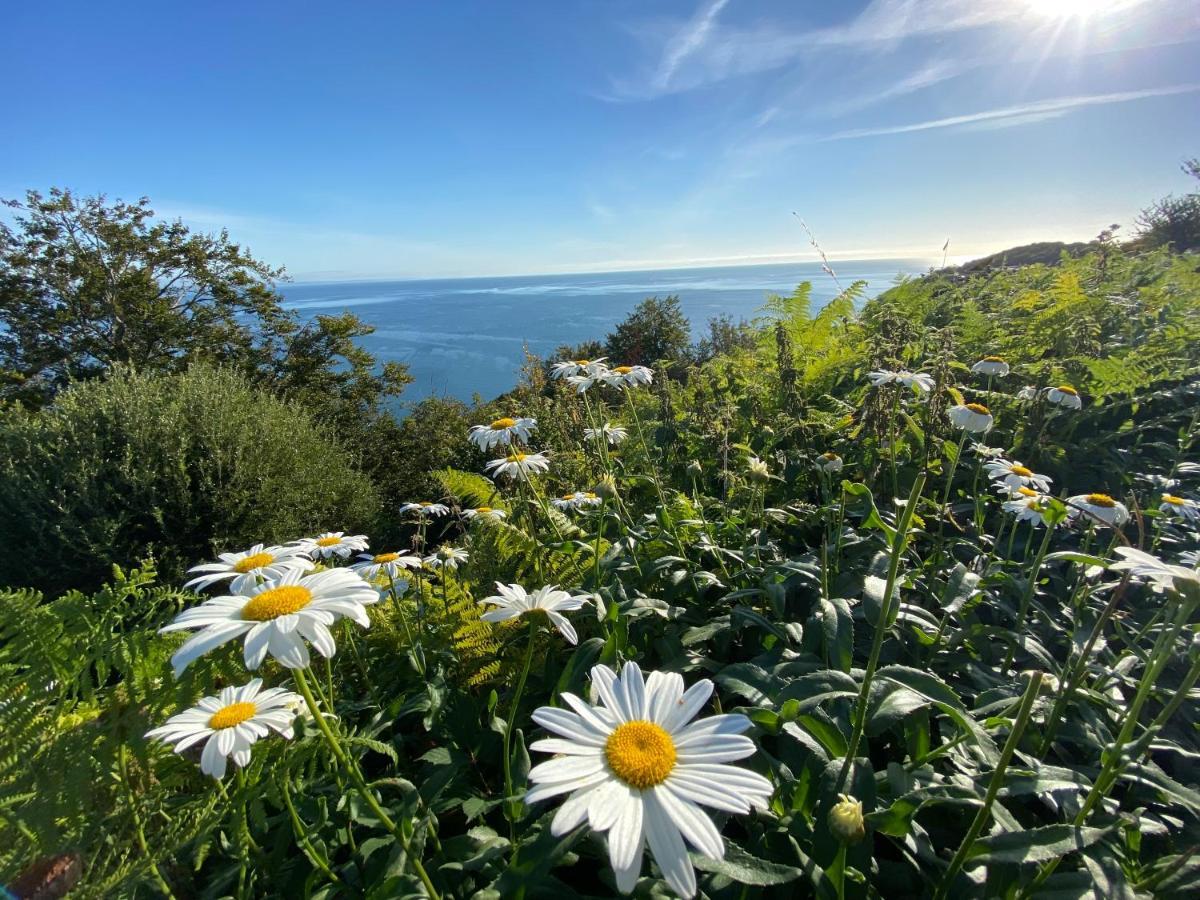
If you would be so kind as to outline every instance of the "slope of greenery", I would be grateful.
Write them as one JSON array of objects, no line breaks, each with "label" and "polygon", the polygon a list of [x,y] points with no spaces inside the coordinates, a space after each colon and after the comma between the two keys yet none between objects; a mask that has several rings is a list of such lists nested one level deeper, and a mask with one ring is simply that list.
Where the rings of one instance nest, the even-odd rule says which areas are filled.
[{"label": "slope of greenery", "polygon": [[[518,390],[478,410],[428,407],[403,440],[431,471],[401,476],[445,511],[407,511],[403,530],[371,553],[418,553],[394,572],[362,570],[378,590],[330,628],[337,653],[298,670],[280,663],[281,644],[250,674],[239,637],[209,648],[178,677],[169,661],[184,639],[156,631],[205,599],[147,569],[124,573],[95,595],[0,591],[0,876],[10,880],[35,863],[75,853],[72,896],[556,897],[613,895],[621,885],[646,898],[694,891],[705,897],[1187,897],[1200,890],[1197,681],[1200,419],[1200,257],[1164,249],[1128,249],[1106,240],[1086,255],[1047,265],[909,280],[865,304],[857,284],[814,313],[807,286],[768,301],[759,320],[715,354],[658,361],[652,384],[634,384],[638,372],[577,367],[575,384],[534,360]],[[628,807],[599,804],[576,819],[560,812],[568,794],[523,803],[528,788],[554,782],[572,764],[545,724],[606,696],[606,674],[634,661],[660,688],[674,672],[688,688],[710,679],[714,693],[695,710],[719,739],[698,763],[677,734],[604,744],[602,772],[648,809],[646,858],[621,878],[609,862],[630,826]],[[220,782],[200,772],[200,744],[179,753],[145,734],[200,698],[255,677],[299,695],[293,735],[266,734]],[[667,816],[687,835],[690,857],[659,815],[662,785],[705,759],[758,775],[710,770],[701,783],[764,801]],[[545,614],[492,623],[481,617],[497,583],[566,590],[575,643]],[[537,419],[515,446],[468,450],[464,423],[519,430],[521,416]],[[545,453],[549,470],[521,478],[485,474],[484,461],[521,453]],[[321,556],[346,538],[304,545],[322,568],[343,572],[356,554]],[[261,540],[314,537],[323,526],[304,520],[288,535],[264,525]],[[583,434],[608,422],[627,436],[610,444]],[[260,603],[236,622],[276,622]],[[647,709],[638,718],[664,723],[670,711]],[[987,432],[971,433],[958,425],[991,420]]]}]

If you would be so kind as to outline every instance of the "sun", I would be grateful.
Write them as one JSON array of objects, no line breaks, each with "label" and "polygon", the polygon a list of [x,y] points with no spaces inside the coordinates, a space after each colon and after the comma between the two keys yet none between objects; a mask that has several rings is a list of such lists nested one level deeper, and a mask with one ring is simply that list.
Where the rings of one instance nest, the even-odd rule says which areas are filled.
[{"label": "sun", "polygon": [[1086,19],[1114,12],[1137,5],[1144,0],[1023,0],[1026,6],[1034,13],[1044,18],[1061,20],[1068,19]]}]

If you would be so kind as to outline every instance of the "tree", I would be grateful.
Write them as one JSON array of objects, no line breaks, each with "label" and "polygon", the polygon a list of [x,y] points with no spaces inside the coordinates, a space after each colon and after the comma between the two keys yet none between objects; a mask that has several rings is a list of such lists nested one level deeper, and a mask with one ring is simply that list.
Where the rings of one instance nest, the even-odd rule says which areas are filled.
[{"label": "tree", "polygon": [[[1200,192],[1193,192],[1180,197],[1168,196],[1158,201],[1140,213],[1136,221],[1139,231],[1139,243],[1148,247],[1169,246],[1177,252],[1200,250]],[[1200,180],[1200,157],[1183,162],[1181,169],[1193,178]]]},{"label": "tree", "polygon": [[652,297],[642,301],[606,338],[606,351],[610,365],[653,365],[663,359],[678,363],[687,360],[690,349],[690,325],[681,308],[678,296],[673,295],[663,299]]},{"label": "tree", "polygon": [[727,355],[739,351],[753,350],[757,345],[756,331],[744,318],[735,323],[727,313],[708,319],[709,335],[698,341],[694,351],[695,362],[702,363],[721,355]]},{"label": "tree", "polygon": [[404,367],[393,364],[376,373],[373,359],[353,341],[372,330],[353,316],[321,316],[306,324],[284,308],[274,285],[286,273],[254,258],[223,231],[216,235],[194,234],[180,221],[156,221],[149,200],[108,202],[104,196],[78,198],[67,190],[53,189],[46,195],[29,190],[24,201],[2,201],[17,212],[14,226],[0,226],[0,397],[34,407],[43,405],[70,382],[102,375],[119,363],[149,373],[179,373],[198,360],[226,365],[261,383],[316,401],[317,416],[344,420],[353,412],[370,414],[378,410],[384,397],[399,393],[409,379]]}]

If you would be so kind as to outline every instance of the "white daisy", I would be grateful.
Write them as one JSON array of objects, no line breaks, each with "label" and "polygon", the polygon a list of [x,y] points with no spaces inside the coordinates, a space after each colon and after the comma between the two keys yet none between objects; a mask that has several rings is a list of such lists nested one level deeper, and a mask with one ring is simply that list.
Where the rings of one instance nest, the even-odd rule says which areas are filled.
[{"label": "white daisy", "polygon": [[551,501],[556,508],[567,511],[599,506],[602,502],[602,498],[597,493],[589,491],[577,491],[562,496]]},{"label": "white daisy", "polygon": [[549,459],[542,453],[533,453],[515,452],[503,458],[492,460],[486,464],[485,469],[490,470],[492,475],[504,475],[514,479],[528,480],[529,475],[543,473],[549,470]]},{"label": "white daisy", "polygon": [[343,559],[349,558],[352,553],[368,550],[368,541],[365,535],[347,535],[343,532],[326,532],[314,538],[309,538],[296,542],[296,546],[311,556],[326,559],[337,556]]},{"label": "white daisy", "polygon": [[1030,385],[1026,385],[1018,391],[1016,396],[1018,400],[1025,401],[1033,401],[1037,399],[1039,392],[1035,386]]},{"label": "white daisy", "polygon": [[601,365],[587,371],[566,376],[566,381],[575,387],[577,392],[581,394],[585,392],[595,385],[603,383],[610,373],[606,367]]},{"label": "white daisy", "polygon": [[1076,389],[1067,385],[1061,385],[1059,386],[1046,389],[1046,396],[1048,401],[1056,405],[1075,410],[1081,409],[1082,405],[1082,401]]},{"label": "white daisy", "polygon": [[426,518],[441,517],[446,515],[451,511],[446,504],[427,502],[410,502],[403,505],[399,510],[402,515],[409,513],[415,513],[418,518]]},{"label": "white daisy", "polygon": [[956,427],[971,433],[983,433],[991,428],[994,420],[992,415],[987,407],[977,403],[970,403],[951,407],[946,413],[951,423]]},{"label": "white daisy", "polygon": [[573,645],[577,644],[578,636],[572,625],[562,613],[579,609],[589,600],[587,596],[574,596],[555,585],[543,586],[530,595],[521,585],[496,583],[496,587],[499,593],[479,601],[480,605],[492,605],[496,607],[480,615],[484,621],[497,623],[525,615],[545,615],[566,640]]},{"label": "white daisy", "polygon": [[460,564],[466,564],[469,560],[469,552],[464,549],[444,545],[436,551],[423,559],[424,564],[434,569],[447,569],[453,571],[457,570]]},{"label": "white daisy", "polygon": [[309,653],[304,641],[309,641],[322,656],[331,657],[337,649],[328,627],[344,616],[367,628],[371,624],[365,606],[378,602],[380,596],[360,575],[347,569],[333,569],[308,575],[292,568],[278,578],[265,581],[242,594],[217,597],[184,611],[170,624],[160,630],[160,634],[191,629],[202,629],[178,649],[171,659],[177,676],[202,655],[245,634],[244,661],[249,670],[257,669],[268,654],[287,668],[300,668],[309,665]]},{"label": "white daisy", "polygon": [[505,518],[507,514],[504,510],[482,505],[481,507],[464,509],[461,514],[468,520],[474,520],[478,518],[497,520],[501,520]]},{"label": "white daisy", "polygon": [[827,473],[832,474],[842,471],[844,464],[844,460],[837,454],[829,451],[818,457],[817,464],[818,468]]},{"label": "white daisy", "polygon": [[771,480],[772,476],[767,463],[757,456],[751,455],[747,457],[748,476],[750,481],[764,483]]},{"label": "white daisy", "polygon": [[1200,505],[1194,500],[1163,492],[1161,499],[1160,510],[1163,514],[1178,516],[1190,522],[1200,521]]},{"label": "white daisy", "polygon": [[237,594],[257,583],[259,578],[275,578],[292,568],[308,571],[315,567],[303,548],[296,545],[286,547],[280,546],[267,547],[262,544],[257,544],[248,550],[240,553],[218,553],[219,562],[201,564],[190,569],[188,573],[202,573],[186,583],[183,587],[201,590],[225,578],[231,578],[230,590]]},{"label": "white daisy", "polygon": [[634,387],[644,384],[650,384],[653,379],[653,372],[650,368],[639,365],[632,366],[622,365],[613,368],[607,372],[600,375],[600,379],[606,384],[613,387],[622,388]]},{"label": "white daisy", "polygon": [[1193,568],[1168,564],[1150,554],[1132,547],[1121,546],[1115,549],[1115,553],[1121,557],[1119,561],[1110,565],[1110,569],[1129,572],[1132,576],[1149,580],[1157,590],[1168,589],[1189,593],[1200,591],[1200,572]]},{"label": "white daisy", "polygon": [[1048,508],[1042,495],[1027,487],[1020,487],[1010,495],[1014,498],[1003,503],[1003,510],[1015,516],[1018,522],[1029,522],[1037,528],[1045,524],[1044,514]]},{"label": "white daisy", "polygon": [[562,379],[578,375],[593,375],[606,369],[605,363],[606,357],[601,357],[594,360],[584,359],[561,361],[553,364],[551,376],[556,379]]},{"label": "white daisy", "polygon": [[742,734],[752,724],[744,715],[726,714],[691,722],[713,692],[713,683],[704,678],[685,692],[678,673],[652,672],[646,682],[636,663],[627,663],[620,677],[603,664],[591,670],[592,686],[602,705],[594,706],[567,692],[560,696],[572,710],[542,707],[534,712],[533,721],[559,736],[535,741],[529,749],[556,754],[555,758],[534,767],[528,775],[533,786],[524,797],[529,804],[568,793],[552,821],[551,832],[559,837],[587,821],[593,830],[607,834],[607,847],[619,891],[627,893],[636,885],[646,843],[671,889],[688,899],[696,893],[696,880],[684,840],[708,859],[723,859],[724,847],[720,832],[700,806],[746,815],[753,808],[766,808],[774,787],[758,773],[726,764],[754,754],[756,745]]},{"label": "white daisy", "polygon": [[927,393],[933,389],[934,383],[932,376],[924,373],[915,373],[905,370],[896,371],[884,370],[879,370],[867,374],[872,385],[877,387],[893,383],[902,384],[907,387],[915,389],[921,394]]},{"label": "white daisy", "polygon": [[1020,487],[1030,487],[1041,493],[1049,493],[1052,478],[1034,472],[1027,467],[1016,461],[999,459],[985,464],[985,471],[991,479],[1006,486],[1013,495]]},{"label": "white daisy", "polygon": [[584,433],[585,439],[590,440],[603,440],[612,446],[617,446],[629,437],[627,429],[621,426],[613,426],[606,422],[601,428],[585,428]]},{"label": "white daisy", "polygon": [[1067,503],[1069,515],[1074,519],[1082,514],[1092,521],[1105,526],[1118,527],[1126,523],[1130,517],[1126,507],[1108,495],[1099,493],[1093,493],[1086,495],[1078,495],[1068,498]]},{"label": "white daisy", "polygon": [[374,555],[368,554],[360,554],[361,561],[349,567],[369,581],[374,580],[381,573],[391,579],[401,578],[408,569],[419,567],[422,563],[421,557],[415,555],[392,552]]},{"label": "white daisy", "polygon": [[971,368],[971,371],[976,374],[980,374],[991,377],[1002,377],[1008,375],[1010,370],[1009,364],[1000,357],[994,356],[988,356],[976,362]]},{"label": "white daisy", "polygon": [[507,445],[516,440],[527,444],[531,433],[536,427],[536,418],[516,418],[504,417],[496,420],[487,425],[474,425],[469,430],[469,439],[483,451],[487,451],[494,446]]},{"label": "white daisy", "polygon": [[250,762],[252,745],[273,731],[288,740],[293,737],[292,723],[303,700],[299,695],[279,688],[262,691],[262,679],[255,678],[242,687],[225,687],[219,695],[202,698],[193,708],[173,716],[162,726],[150,730],[145,737],[175,744],[172,751],[179,754],[203,740],[204,746],[200,759],[201,772],[217,779],[225,777],[228,756],[242,769]]}]

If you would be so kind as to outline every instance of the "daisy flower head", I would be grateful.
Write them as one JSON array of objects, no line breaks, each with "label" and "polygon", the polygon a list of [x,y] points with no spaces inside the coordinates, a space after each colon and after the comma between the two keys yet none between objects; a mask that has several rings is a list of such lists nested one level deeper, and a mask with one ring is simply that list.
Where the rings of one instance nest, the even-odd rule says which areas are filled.
[{"label": "daisy flower head", "polygon": [[1115,553],[1122,559],[1110,565],[1110,569],[1129,572],[1131,576],[1149,581],[1156,591],[1173,590],[1195,597],[1200,596],[1200,573],[1196,569],[1185,566],[1168,564],[1150,554],[1133,547],[1123,546],[1115,549]]},{"label": "daisy flower head", "polygon": [[613,368],[601,376],[601,380],[610,386],[623,389],[653,383],[653,371],[648,367],[640,365],[621,365]]},{"label": "daisy flower head", "polygon": [[337,648],[328,628],[341,618],[350,618],[366,629],[371,624],[365,607],[379,601],[378,592],[357,573],[346,569],[332,569],[308,575],[291,568],[278,578],[264,581],[241,594],[216,597],[184,611],[159,633],[200,629],[171,656],[177,677],[196,659],[228,642],[244,636],[244,661],[248,669],[257,670],[268,654],[286,668],[303,668],[309,664],[310,657],[306,640],[323,656],[332,658]]},{"label": "daisy flower head", "polygon": [[580,375],[590,376],[606,369],[605,362],[607,357],[602,357],[595,359],[563,360],[552,365],[551,378],[562,379]]},{"label": "daisy flower head", "polygon": [[379,554],[360,554],[358,563],[354,564],[350,568],[369,581],[373,580],[382,574],[391,579],[396,579],[402,577],[408,569],[419,567],[423,561],[419,556],[394,552]]},{"label": "daisy flower head", "polygon": [[204,697],[192,708],[173,716],[162,726],[150,730],[145,737],[173,744],[173,752],[179,754],[199,743],[204,743],[200,758],[200,768],[203,773],[217,779],[225,777],[229,757],[242,769],[250,762],[252,745],[273,731],[288,740],[293,737],[292,725],[297,708],[304,702],[299,695],[279,688],[261,690],[263,680],[256,678],[241,687],[226,686],[219,695]]},{"label": "daisy flower head", "polygon": [[1002,377],[1008,375],[1010,371],[1009,365],[1003,358],[996,356],[987,356],[972,365],[971,371],[976,374],[981,374],[990,377]]},{"label": "daisy flower head", "polygon": [[1046,389],[1046,398],[1051,403],[1069,409],[1079,410],[1082,406],[1082,401],[1077,390],[1069,385],[1061,385]]},{"label": "daisy flower head", "polygon": [[601,703],[596,706],[566,692],[560,696],[570,709],[540,707],[531,718],[556,736],[534,742],[529,749],[557,755],[530,770],[526,804],[568,794],[552,820],[551,832],[560,837],[586,821],[593,830],[605,834],[618,890],[627,894],[636,885],[647,843],[669,886],[682,897],[694,897],[697,883],[685,842],[709,859],[723,859],[724,847],[719,830],[701,807],[706,806],[728,813],[748,814],[752,808],[765,808],[773,790],[772,783],[757,773],[728,763],[755,754],[755,743],[741,734],[752,725],[745,716],[730,713],[692,721],[714,691],[712,682],[703,678],[686,691],[678,673],[652,672],[646,680],[636,663],[628,662],[620,676],[603,664],[591,669],[592,686]]},{"label": "daisy flower head", "polygon": [[184,587],[200,590],[226,578],[232,579],[229,586],[232,592],[239,593],[257,583],[259,578],[277,578],[290,569],[311,570],[314,566],[303,547],[295,545],[285,547],[257,544],[248,550],[240,553],[219,553],[217,562],[202,564],[189,569],[189,574],[196,573],[197,577],[185,583]]},{"label": "daisy flower head", "polygon": [[347,535],[343,532],[327,532],[312,538],[304,539],[297,542],[297,546],[304,552],[315,558],[329,559],[336,556],[342,559],[348,559],[352,553],[368,550],[368,541],[365,535]]},{"label": "daisy flower head", "polygon": [[901,384],[923,395],[934,389],[934,382],[932,376],[924,373],[913,373],[907,370],[894,371],[888,370],[878,370],[868,374],[869,382],[877,388],[888,384]]},{"label": "daisy flower head", "polygon": [[822,471],[829,474],[834,474],[842,471],[844,464],[844,460],[837,454],[831,451],[827,451],[818,457],[817,464],[818,468]]},{"label": "daisy flower head", "polygon": [[1041,494],[1027,487],[1022,486],[1011,494],[1012,499],[1004,502],[1003,507],[1004,511],[1014,515],[1018,523],[1023,522],[1031,523],[1035,527],[1039,527],[1045,524],[1044,514],[1047,507]]},{"label": "daisy flower head", "polygon": [[947,412],[948,419],[955,427],[970,433],[982,433],[988,431],[992,427],[994,420],[992,415],[987,407],[977,403],[969,403],[951,407]]},{"label": "daisy flower head", "polygon": [[602,498],[594,491],[577,491],[565,495],[552,501],[553,506],[564,511],[578,510],[598,506],[602,503]]},{"label": "daisy flower head", "polygon": [[464,509],[461,514],[469,521],[473,521],[478,519],[503,520],[507,515],[504,510],[487,506],[480,506],[480,507]]},{"label": "daisy flower head", "polygon": [[496,583],[498,594],[479,600],[479,605],[489,605],[494,607],[481,615],[482,620],[493,623],[497,623],[523,616],[544,616],[571,645],[578,644],[578,635],[572,625],[562,613],[579,609],[589,600],[587,596],[574,596],[555,585],[544,586],[529,594],[521,585]]},{"label": "daisy flower head", "polygon": [[508,445],[516,440],[527,444],[531,433],[536,427],[536,418],[519,418],[503,417],[493,421],[487,425],[474,425],[469,430],[469,439],[484,452],[495,446]]},{"label": "daisy flower head", "polygon": [[433,553],[424,558],[423,563],[430,568],[456,571],[460,565],[469,562],[469,554],[467,550],[444,545]]},{"label": "daisy flower head", "polygon": [[402,515],[413,513],[419,518],[428,518],[441,517],[449,514],[450,510],[448,506],[444,504],[423,501],[421,502],[410,502],[402,505],[399,511]]},{"label": "daisy flower head", "polygon": [[1020,487],[1029,487],[1041,493],[1049,493],[1052,478],[1034,472],[1019,462],[1003,459],[999,459],[985,464],[985,471],[991,479],[1004,485],[1014,494]]},{"label": "daisy flower head", "polygon": [[1006,451],[1000,448],[991,447],[977,442],[972,442],[969,447],[970,451],[976,455],[984,459],[998,459],[1003,457]]},{"label": "daisy flower head", "polygon": [[749,455],[746,460],[749,480],[753,482],[762,483],[770,481],[772,477],[767,463],[760,458],[754,455]]},{"label": "daisy flower head", "polygon": [[546,472],[549,468],[549,460],[544,453],[536,453],[514,452],[505,457],[493,460],[487,463],[485,467],[493,475],[503,475],[513,479],[526,480],[532,475]]},{"label": "daisy flower head", "polygon": [[628,430],[621,426],[613,426],[605,422],[601,428],[585,428],[584,435],[587,440],[602,440],[613,446],[617,446],[628,438]]},{"label": "daisy flower head", "polygon": [[1034,386],[1030,385],[1026,385],[1019,390],[1016,396],[1019,401],[1033,401],[1037,399],[1039,395],[1038,389]]},{"label": "daisy flower head", "polygon": [[1163,514],[1177,516],[1189,522],[1195,522],[1200,521],[1200,505],[1194,500],[1163,492],[1161,499],[1160,510]]},{"label": "daisy flower head", "polygon": [[1105,526],[1118,527],[1128,522],[1130,516],[1127,508],[1107,494],[1093,493],[1092,494],[1071,496],[1067,501],[1069,515],[1073,518],[1082,515],[1092,522]]}]

